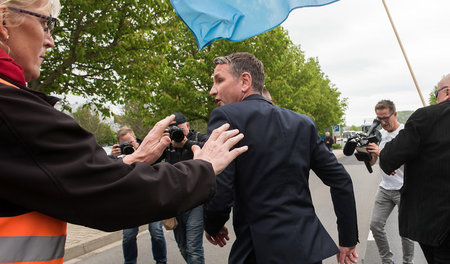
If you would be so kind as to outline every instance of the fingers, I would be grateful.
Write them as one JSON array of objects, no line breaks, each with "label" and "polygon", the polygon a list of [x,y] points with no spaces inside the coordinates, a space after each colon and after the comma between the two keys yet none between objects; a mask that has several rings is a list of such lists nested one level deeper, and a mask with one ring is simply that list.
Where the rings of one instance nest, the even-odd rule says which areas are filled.
[{"label": "fingers", "polygon": [[345,254],[341,253],[338,253],[337,256],[337,260],[339,264],[345,264],[345,256],[346,258]]},{"label": "fingers", "polygon": [[217,244],[209,234],[205,232],[205,237],[211,244],[216,245],[217,245]]},{"label": "fingers", "polygon": [[227,122],[218,128],[213,130],[213,131],[210,136],[209,139],[213,141],[218,139],[217,138],[223,133],[221,132],[227,131],[230,126]]},{"label": "fingers", "polygon": [[244,136],[242,133],[239,133],[239,130],[235,129],[233,130],[227,131],[222,134],[219,138],[219,142],[221,139],[225,143],[227,148],[230,149],[245,137]]},{"label": "fingers", "polygon": [[195,157],[200,150],[201,152],[201,148],[197,145],[194,145],[191,147],[192,153],[193,151],[193,153]]},{"label": "fingers", "polygon": [[208,234],[205,231],[205,236],[206,238],[211,244],[220,246],[221,247],[222,247],[226,245],[226,242],[224,238],[220,235],[219,234],[213,237]]},{"label": "fingers", "polygon": [[236,148],[231,151],[230,152],[230,156],[232,160],[235,159],[235,158],[248,150],[248,146],[241,146],[243,147]]},{"label": "fingers", "polygon": [[165,130],[169,125],[169,124],[175,120],[175,115],[171,115],[157,122],[148,134],[148,135],[159,138],[163,134]]},{"label": "fingers", "polygon": [[356,251],[353,252],[349,255],[348,256],[349,260],[350,258],[351,263],[357,263],[358,253],[357,255]]},{"label": "fingers", "polygon": [[348,264],[357,263],[358,254],[357,253],[354,247],[339,247],[340,251],[336,256],[339,264]]},{"label": "fingers", "polygon": [[219,233],[220,234],[217,234],[214,238],[217,243],[217,245],[219,245],[221,247],[225,246],[227,244],[226,241],[230,239],[229,238],[228,235],[225,235],[225,236]]},{"label": "fingers", "polygon": [[163,153],[161,152],[168,147],[171,141],[169,137],[167,136],[163,136],[159,141],[155,148],[155,151],[159,153],[159,152]]}]

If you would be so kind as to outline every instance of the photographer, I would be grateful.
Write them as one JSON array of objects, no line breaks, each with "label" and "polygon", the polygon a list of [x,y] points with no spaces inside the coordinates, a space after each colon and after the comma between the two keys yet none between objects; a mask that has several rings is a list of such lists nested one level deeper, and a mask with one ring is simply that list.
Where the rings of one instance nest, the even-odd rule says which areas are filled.
[{"label": "photographer", "polygon": [[[157,264],[167,262],[167,255],[166,244],[161,221],[149,223],[148,229],[151,236],[152,250],[153,257]],[[132,129],[128,127],[124,126],[117,133],[118,144],[114,144],[110,155],[113,156],[127,155],[132,153],[139,147],[141,140],[137,139]],[[137,261],[138,251],[136,238],[140,227],[134,227],[123,230],[123,239],[122,244],[124,259],[125,260],[124,264],[135,264]]]},{"label": "photographer", "polygon": [[139,146],[141,142],[141,140],[136,138],[134,131],[130,128],[126,126],[123,126],[117,133],[117,139],[119,144],[114,144],[110,154],[110,156],[117,157],[121,155],[125,155],[133,153]]},{"label": "photographer", "polygon": [[[174,231],[174,236],[177,242],[181,254],[187,263],[192,264],[204,264],[203,233],[203,205],[200,205],[176,217],[178,224]],[[207,135],[194,130],[190,130],[190,126],[183,114],[179,113],[175,113],[175,121],[171,123],[167,131],[171,139],[171,143],[167,149],[164,152],[161,158],[172,164],[185,160],[189,160],[193,158],[193,154],[191,150],[192,145],[198,145],[202,146],[207,139]]]},{"label": "photographer", "polygon": [[[380,170],[382,180],[376,195],[370,225],[370,229],[376,242],[381,259],[383,264],[393,263],[393,253],[391,252],[385,230],[385,225],[388,218],[395,206],[400,204],[400,190],[403,184],[403,166],[396,170],[395,175],[388,175]],[[399,132],[405,126],[397,121],[397,114],[395,106],[393,102],[389,100],[381,100],[376,104],[375,109],[377,119],[380,123],[382,127],[381,134],[381,141],[379,146],[374,143],[369,143],[367,147],[367,151],[372,154],[372,159],[369,164],[373,166],[376,162],[381,151],[387,143],[397,136]],[[414,251],[414,243],[409,239],[402,236],[403,258],[403,263],[408,264],[413,263]]]}]

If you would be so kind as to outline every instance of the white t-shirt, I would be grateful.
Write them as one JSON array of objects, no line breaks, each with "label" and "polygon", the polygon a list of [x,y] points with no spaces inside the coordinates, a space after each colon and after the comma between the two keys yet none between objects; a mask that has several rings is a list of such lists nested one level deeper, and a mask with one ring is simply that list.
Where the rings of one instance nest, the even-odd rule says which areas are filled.
[{"label": "white t-shirt", "polygon": [[[385,174],[381,169],[380,171],[382,179],[380,185],[383,188],[387,190],[399,190],[402,186],[403,184],[404,166],[403,164],[400,168],[395,171],[395,175],[389,175]],[[382,150],[386,144],[398,135],[399,131],[403,129],[405,125],[401,124],[400,125],[395,131],[391,132],[389,132],[383,129],[380,130],[382,138],[379,146]]]}]

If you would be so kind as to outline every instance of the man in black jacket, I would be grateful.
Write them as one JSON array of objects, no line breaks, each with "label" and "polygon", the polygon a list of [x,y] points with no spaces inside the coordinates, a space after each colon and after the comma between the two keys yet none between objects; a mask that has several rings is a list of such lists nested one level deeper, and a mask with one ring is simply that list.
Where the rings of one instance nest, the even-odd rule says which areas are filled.
[{"label": "man in black jacket", "polygon": [[421,108],[415,111],[407,121],[404,128],[395,139],[388,143],[380,153],[380,166],[386,174],[390,174],[405,163],[403,188],[401,190],[401,202],[399,208],[399,223],[400,235],[419,242],[428,263],[450,263],[450,152],[450,95],[450,74],[444,77],[439,83],[435,93],[437,104]]},{"label": "man in black jacket", "polygon": [[[249,146],[248,152],[230,164],[217,178],[217,192],[213,199],[204,205],[204,223],[207,240],[216,245],[223,246],[228,236],[228,230],[224,225],[229,218],[231,208],[233,208],[233,225],[236,236],[229,258],[230,264],[269,263],[295,264],[300,263],[322,263],[322,260],[336,254],[340,264],[356,262],[357,255],[355,249],[358,239],[356,208],[351,177],[327,148],[319,136],[317,127],[311,118],[271,104],[261,94],[264,84],[264,66],[254,55],[247,53],[235,53],[228,56],[215,58],[214,84],[210,92],[219,106],[211,112],[208,127],[208,132],[224,123],[229,123],[232,128],[236,128],[246,133],[242,143]],[[316,216],[310,193],[309,183],[310,169],[329,187],[337,218],[339,237],[339,249],[335,244]]]},{"label": "man in black jacket", "polygon": [[[203,233],[203,205],[200,205],[176,217],[178,224],[174,231],[174,235],[178,245],[181,254],[187,263],[192,264],[204,264]],[[171,143],[164,153],[164,157],[167,162],[174,164],[180,161],[189,160],[193,159],[193,154],[191,150],[192,145],[200,145],[202,146],[207,139],[207,135],[190,129],[190,125],[183,114],[179,113],[175,113],[175,121],[170,124],[172,131],[175,125],[179,133],[180,137],[172,136],[173,132],[171,134]]]}]

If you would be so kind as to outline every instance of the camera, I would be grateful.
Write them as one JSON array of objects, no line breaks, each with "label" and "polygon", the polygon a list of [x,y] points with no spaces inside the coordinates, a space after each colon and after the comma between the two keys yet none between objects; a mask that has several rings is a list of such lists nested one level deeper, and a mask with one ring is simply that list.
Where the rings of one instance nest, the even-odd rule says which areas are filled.
[{"label": "camera", "polygon": [[121,149],[121,154],[128,155],[133,153],[134,151],[134,150],[133,146],[131,142],[123,142],[119,145],[120,151]]},{"label": "camera", "polygon": [[169,135],[170,139],[176,142],[182,142],[184,138],[185,137],[182,129],[175,125],[173,125],[168,129],[164,131],[170,134]]},{"label": "camera", "polygon": [[381,140],[381,134],[376,128],[379,126],[380,122],[378,119],[375,119],[366,134],[362,133],[358,133],[353,137],[349,138],[346,143],[343,150],[344,155],[351,156],[354,152],[356,150],[355,156],[358,161],[363,161],[370,174],[373,172],[370,162],[372,159],[372,155],[366,151],[366,146],[370,143],[374,143],[378,145]]}]

